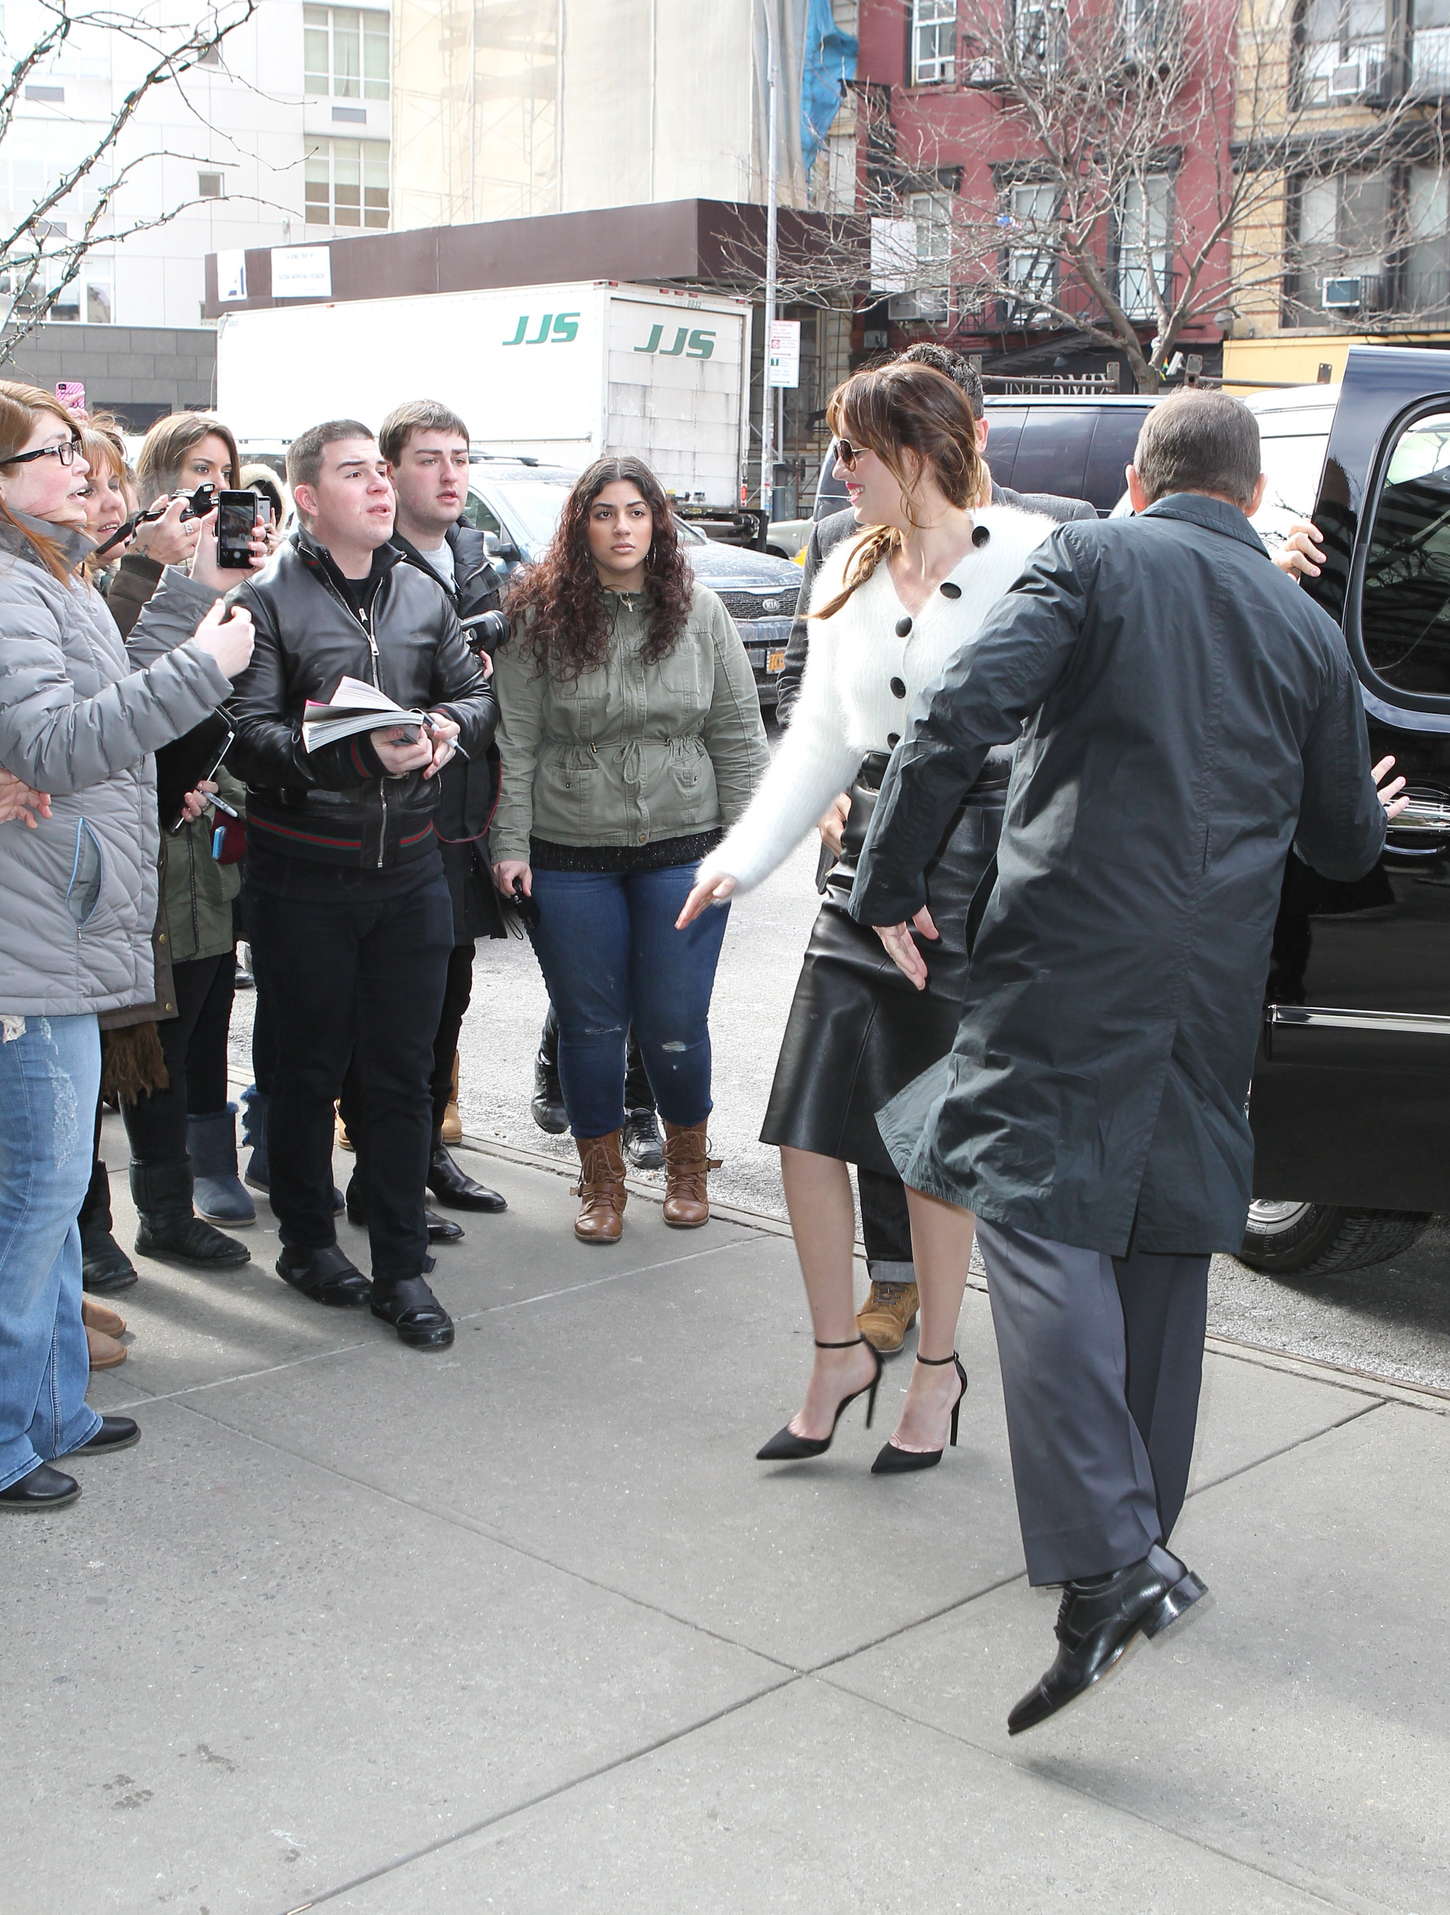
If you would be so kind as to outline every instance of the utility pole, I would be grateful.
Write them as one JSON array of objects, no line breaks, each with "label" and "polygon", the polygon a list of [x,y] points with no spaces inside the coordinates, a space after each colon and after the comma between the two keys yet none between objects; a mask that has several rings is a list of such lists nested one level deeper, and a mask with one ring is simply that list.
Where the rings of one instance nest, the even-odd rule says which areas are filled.
[{"label": "utility pole", "polygon": [[775,396],[770,383],[770,337],[776,315],[777,249],[778,145],[778,103],[780,73],[773,0],[762,0],[767,52],[766,94],[767,98],[766,259],[764,303],[764,335],[762,343],[761,448],[760,504],[768,522],[773,510],[773,483],[775,456]]}]

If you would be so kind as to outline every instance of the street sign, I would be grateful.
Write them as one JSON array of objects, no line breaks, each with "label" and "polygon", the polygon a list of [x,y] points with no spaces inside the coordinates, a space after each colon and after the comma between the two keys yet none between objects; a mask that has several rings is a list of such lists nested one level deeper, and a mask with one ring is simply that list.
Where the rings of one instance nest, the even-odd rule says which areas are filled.
[{"label": "street sign", "polygon": [[794,388],[799,385],[800,344],[801,323],[797,321],[777,320],[769,325],[767,344],[767,385],[771,387]]}]

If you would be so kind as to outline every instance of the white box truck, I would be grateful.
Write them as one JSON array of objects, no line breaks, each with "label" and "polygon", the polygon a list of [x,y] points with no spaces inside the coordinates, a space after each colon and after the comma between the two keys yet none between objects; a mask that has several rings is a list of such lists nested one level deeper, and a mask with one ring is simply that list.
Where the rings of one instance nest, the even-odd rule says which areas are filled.
[{"label": "white box truck", "polygon": [[245,444],[285,444],[310,424],[333,417],[356,417],[376,429],[390,408],[406,400],[432,396],[449,405],[467,421],[476,450],[520,453],[579,468],[603,453],[637,453],[679,499],[732,508],[739,502],[748,430],[750,308],[739,300],[678,290],[597,281],[299,305],[227,314],[218,322],[218,411]]}]

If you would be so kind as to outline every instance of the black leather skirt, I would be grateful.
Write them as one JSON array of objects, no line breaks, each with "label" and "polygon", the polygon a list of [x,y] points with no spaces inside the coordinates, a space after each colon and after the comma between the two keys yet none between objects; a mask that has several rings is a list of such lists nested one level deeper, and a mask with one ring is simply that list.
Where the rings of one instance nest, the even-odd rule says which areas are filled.
[{"label": "black leather skirt", "polygon": [[927,988],[918,993],[891,961],[873,930],[852,920],[846,906],[887,758],[875,753],[864,762],[853,786],[841,857],[828,877],[789,1015],[761,1134],[762,1141],[831,1156],[891,1175],[896,1173],[876,1127],[875,1113],[916,1077],[952,1050],[968,975],[967,922],[972,896],[993,862],[1001,826],[1010,759],[995,756],[952,821],[926,874],[927,901],[941,940],[917,939],[928,966]]}]

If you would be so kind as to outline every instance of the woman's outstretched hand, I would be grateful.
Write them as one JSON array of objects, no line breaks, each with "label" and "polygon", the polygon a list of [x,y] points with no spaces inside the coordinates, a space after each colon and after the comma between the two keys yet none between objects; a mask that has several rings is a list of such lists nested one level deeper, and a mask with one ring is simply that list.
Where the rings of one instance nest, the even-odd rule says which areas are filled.
[{"label": "woman's outstretched hand", "polygon": [[910,923],[873,927],[891,959],[918,991],[924,989],[928,978],[927,963],[912,937],[913,930],[923,937],[934,940],[940,936],[927,906],[922,906]]},{"label": "woman's outstretched hand", "polygon": [[718,874],[698,880],[688,896],[675,924],[676,930],[683,930],[709,906],[726,903],[737,888],[737,879],[727,874]]}]

